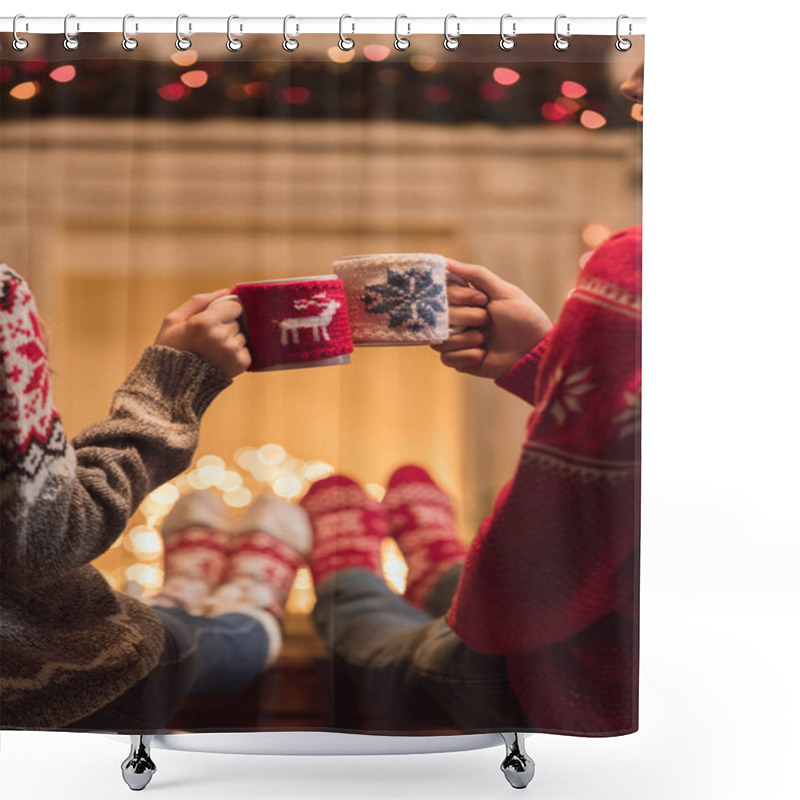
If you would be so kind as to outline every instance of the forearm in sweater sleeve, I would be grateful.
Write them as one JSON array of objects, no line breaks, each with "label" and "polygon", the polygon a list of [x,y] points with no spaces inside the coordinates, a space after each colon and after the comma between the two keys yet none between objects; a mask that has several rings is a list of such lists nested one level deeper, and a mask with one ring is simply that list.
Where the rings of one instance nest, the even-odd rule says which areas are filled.
[{"label": "forearm in sweater sleeve", "polygon": [[497,385],[515,395],[529,404],[533,404],[535,384],[541,362],[547,350],[553,331],[552,327],[544,338],[527,353],[503,376],[495,381]]},{"label": "forearm in sweater sleeve", "polygon": [[[154,345],[146,350],[137,366],[115,394],[108,419],[84,430],[72,441],[62,473],[50,478],[51,486],[16,524],[15,546],[3,548],[3,575],[5,582],[41,583],[89,562],[105,552],[119,536],[145,495],[189,466],[198,441],[200,419],[212,399],[231,382],[217,367],[194,354]],[[10,544],[4,531],[4,544]]]}]

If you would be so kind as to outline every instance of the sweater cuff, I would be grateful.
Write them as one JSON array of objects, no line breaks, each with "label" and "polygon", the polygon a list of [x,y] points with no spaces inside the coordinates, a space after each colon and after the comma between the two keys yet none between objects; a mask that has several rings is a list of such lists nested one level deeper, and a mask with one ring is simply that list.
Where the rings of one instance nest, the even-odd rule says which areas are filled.
[{"label": "sweater cuff", "polygon": [[217,366],[193,353],[159,345],[153,345],[146,348],[139,362],[120,388],[119,392],[145,396],[152,402],[172,407],[176,402],[189,408],[197,417],[201,417],[215,397],[233,382]]},{"label": "sweater cuff", "polygon": [[532,405],[534,396],[534,387],[540,363],[546,353],[554,328],[552,328],[541,341],[529,352],[524,356],[504,375],[495,381],[497,385]]}]

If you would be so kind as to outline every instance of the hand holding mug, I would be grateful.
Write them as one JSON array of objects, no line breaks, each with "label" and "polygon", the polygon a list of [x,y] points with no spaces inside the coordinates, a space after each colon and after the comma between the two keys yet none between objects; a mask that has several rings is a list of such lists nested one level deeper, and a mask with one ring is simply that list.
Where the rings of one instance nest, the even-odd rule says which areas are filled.
[{"label": "hand holding mug", "polygon": [[504,280],[484,266],[463,263],[450,259],[447,266],[450,271],[469,283],[469,287],[450,285],[448,291],[451,326],[463,326],[465,330],[453,333],[447,341],[433,346],[444,364],[466,374],[495,379],[502,377],[549,332],[552,324],[543,310],[520,288]]},{"label": "hand holding mug", "polygon": [[165,317],[154,343],[194,353],[220,368],[231,379],[250,367],[251,357],[238,321],[242,313],[241,304],[230,300],[221,300],[230,292],[227,288],[215,292],[194,295]]}]

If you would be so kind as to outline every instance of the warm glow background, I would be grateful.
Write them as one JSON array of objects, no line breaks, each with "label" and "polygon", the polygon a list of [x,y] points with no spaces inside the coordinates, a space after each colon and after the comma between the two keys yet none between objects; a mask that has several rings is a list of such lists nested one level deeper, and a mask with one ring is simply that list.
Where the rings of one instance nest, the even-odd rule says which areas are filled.
[{"label": "warm glow background", "polygon": [[[384,119],[294,119],[295,111],[315,99],[300,85],[278,90],[285,112],[273,118],[214,116],[198,119],[45,116],[20,119],[19,106],[82,78],[80,57],[68,65],[48,64],[26,80],[3,79],[3,103],[15,116],[0,124],[3,258],[29,278],[49,322],[56,401],[70,435],[105,416],[112,395],[156,333],[163,316],[192,294],[248,281],[329,273],[335,258],[354,253],[428,251],[486,265],[527,290],[553,317],[590,252],[614,231],[639,222],[639,128],[611,126],[563,62],[535,124],[498,127],[487,122],[458,124]],[[148,496],[119,542],[97,563],[117,589],[152,593],[162,581],[159,522],[181,493],[200,487],[220,492],[234,515],[262,490],[296,501],[313,481],[335,470],[353,475],[379,499],[391,470],[407,461],[423,464],[455,498],[463,537],[471,538],[501,485],[513,472],[527,411],[526,405],[486,382],[446,371],[430,348],[357,348],[349,366],[242,375],[212,406],[204,420],[197,458],[192,470]],[[226,78],[224,61],[207,68],[199,46],[170,60],[171,77],[153,91],[174,107]],[[523,82],[518,71],[486,60],[479,94],[486,103],[499,102]],[[254,62],[255,80],[226,82],[226,102],[234,104],[270,93],[270,66]],[[419,39],[409,68],[422,73],[442,71],[439,39],[428,47]],[[354,54],[320,45],[314,53],[319,69],[344,70]],[[289,610],[305,612],[314,604],[309,575],[300,572]],[[405,568],[395,548],[386,545],[386,577],[400,590]],[[632,65],[622,59],[596,65],[609,85],[620,83]],[[355,52],[358,59],[377,62],[395,58],[395,50],[373,42]],[[438,108],[459,101],[434,84],[420,100]],[[387,92],[393,80],[381,78],[362,91]],[[616,102],[635,118],[642,112],[620,97]]]}]

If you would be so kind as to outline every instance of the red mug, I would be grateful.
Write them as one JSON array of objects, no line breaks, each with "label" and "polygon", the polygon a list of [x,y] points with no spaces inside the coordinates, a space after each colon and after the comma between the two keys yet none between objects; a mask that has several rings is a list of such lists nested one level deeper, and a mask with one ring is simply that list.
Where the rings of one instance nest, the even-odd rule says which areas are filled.
[{"label": "red mug", "polygon": [[237,300],[243,306],[243,314],[240,319],[252,360],[249,371],[263,371],[349,363],[353,345],[343,283],[335,274],[294,279],[270,280],[236,285],[232,294],[214,300],[211,304],[229,299]]}]

